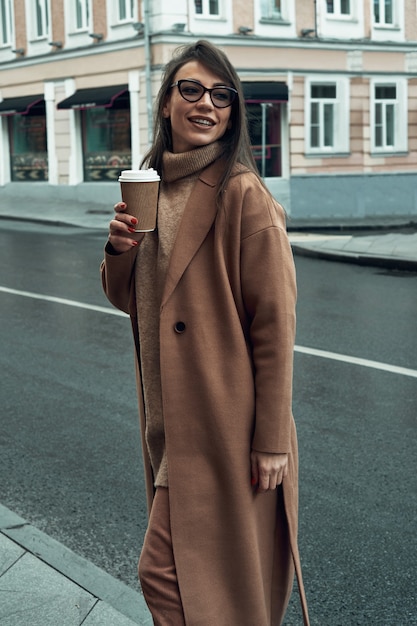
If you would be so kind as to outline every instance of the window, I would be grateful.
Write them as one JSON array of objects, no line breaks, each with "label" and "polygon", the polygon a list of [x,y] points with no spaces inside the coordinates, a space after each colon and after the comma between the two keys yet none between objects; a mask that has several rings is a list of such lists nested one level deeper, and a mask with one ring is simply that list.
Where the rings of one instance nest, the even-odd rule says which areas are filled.
[{"label": "window", "polygon": [[306,117],[306,151],[312,153],[348,153],[349,135],[349,100],[348,79],[339,78],[332,81],[326,80],[320,81],[307,79],[307,85],[306,89],[307,99],[305,111]]},{"label": "window", "polygon": [[196,15],[200,15],[206,17],[219,16],[220,13],[219,0],[194,0],[195,7],[195,11]]},{"label": "window", "polygon": [[73,0],[73,4],[74,12],[75,19],[74,20],[75,30],[88,30],[89,26],[90,19],[89,4],[89,0]]},{"label": "window", "polygon": [[394,147],[395,129],[395,119],[396,93],[396,86],[375,86],[375,148],[390,148]]},{"label": "window", "polygon": [[262,5],[262,19],[282,19],[283,15],[282,14],[282,4],[283,4],[282,0],[263,0]]},{"label": "window", "polygon": [[372,136],[372,148],[377,152],[402,152],[407,150],[407,107],[406,80],[399,79],[390,83],[386,82],[382,83],[377,81],[373,81],[371,94],[372,102],[371,116]]},{"label": "window", "polygon": [[49,32],[49,15],[48,0],[33,0],[34,4],[34,34],[35,38],[43,38],[48,36]]},{"label": "window", "polygon": [[386,26],[394,26],[394,0],[374,0],[374,23],[379,25]]},{"label": "window", "polygon": [[350,16],[351,12],[351,0],[327,0],[327,13],[338,17],[343,16]]},{"label": "window", "polygon": [[94,108],[81,111],[84,164],[84,180],[95,182],[117,180],[121,170],[131,168],[131,162],[130,109],[98,108]]},{"label": "window", "polygon": [[278,177],[282,176],[281,152],[281,103],[276,102],[258,101],[246,102],[246,107],[248,118],[248,124],[253,154],[259,173],[263,177]]},{"label": "window", "polygon": [[44,103],[36,109],[25,115],[18,114],[9,116],[8,122],[11,165],[11,181],[30,182],[48,180],[48,163],[45,107]]},{"label": "window", "polygon": [[12,0],[0,0],[0,46],[9,45],[12,43],[13,35],[12,7]]},{"label": "window", "polygon": [[135,19],[135,4],[134,0],[118,0],[118,18],[120,22],[126,21],[130,21]]},{"label": "window", "polygon": [[311,87],[310,112],[310,144],[311,148],[334,148],[334,143],[335,109],[337,90],[336,85],[313,85]]}]

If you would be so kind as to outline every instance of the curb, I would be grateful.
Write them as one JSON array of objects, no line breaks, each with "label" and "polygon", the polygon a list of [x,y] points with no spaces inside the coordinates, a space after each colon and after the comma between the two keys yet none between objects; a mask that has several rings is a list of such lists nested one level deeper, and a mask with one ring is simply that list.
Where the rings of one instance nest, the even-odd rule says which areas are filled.
[{"label": "curb", "polygon": [[0,532],[27,551],[82,588],[93,596],[104,602],[134,622],[143,626],[152,626],[152,619],[142,595],[107,573],[89,561],[76,554],[26,521],[4,506],[0,504]]},{"label": "curb", "polygon": [[324,249],[295,243],[291,243],[294,254],[331,261],[348,263],[366,266],[370,266],[381,267],[394,270],[409,271],[417,271],[417,261],[410,259],[382,256],[371,255],[349,252],[339,252],[334,250],[330,251]]}]

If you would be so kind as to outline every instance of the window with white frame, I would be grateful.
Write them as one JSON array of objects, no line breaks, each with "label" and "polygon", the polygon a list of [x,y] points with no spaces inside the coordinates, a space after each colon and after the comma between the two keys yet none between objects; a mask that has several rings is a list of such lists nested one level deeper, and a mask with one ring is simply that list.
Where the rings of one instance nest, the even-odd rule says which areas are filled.
[{"label": "window with white frame", "polygon": [[306,147],[308,153],[346,153],[349,149],[349,107],[348,80],[339,78],[334,80],[307,80],[306,91]]},{"label": "window with white frame", "polygon": [[127,21],[131,21],[135,19],[135,4],[134,0],[118,0],[118,21],[120,22]]},{"label": "window with white frame", "polygon": [[374,81],[372,85],[372,92],[371,96],[372,106],[371,114],[372,128],[372,149],[376,152],[398,152],[406,151],[407,147],[407,105],[406,82],[400,79],[392,82],[382,82]]},{"label": "window with white frame", "polygon": [[373,10],[374,20],[375,25],[384,26],[393,26],[395,21],[394,11],[395,9],[394,4],[394,0],[374,0],[373,6]]},{"label": "window with white frame", "polygon": [[0,0],[0,46],[12,45],[13,33],[12,3],[12,0]]},{"label": "window with white frame", "polygon": [[310,147],[314,149],[333,148],[335,143],[335,110],[337,90],[336,84],[312,84],[310,95]]},{"label": "window with white frame", "polygon": [[353,0],[326,0],[327,13],[336,17],[343,17],[350,16],[352,11],[352,5]]},{"label": "window with white frame", "polygon": [[35,39],[41,39],[47,37],[49,34],[49,26],[50,22],[49,17],[49,0],[32,0],[32,4],[34,17],[33,26],[34,29],[33,34]]},{"label": "window with white frame", "polygon": [[283,5],[285,2],[285,0],[261,0],[261,19],[272,20],[283,20]]},{"label": "window with white frame", "polygon": [[88,30],[90,22],[90,9],[89,4],[90,0],[72,0],[73,5],[74,17],[73,22],[75,31],[83,31]]},{"label": "window with white frame", "polygon": [[195,12],[196,15],[204,17],[218,17],[220,14],[220,0],[194,0]]}]

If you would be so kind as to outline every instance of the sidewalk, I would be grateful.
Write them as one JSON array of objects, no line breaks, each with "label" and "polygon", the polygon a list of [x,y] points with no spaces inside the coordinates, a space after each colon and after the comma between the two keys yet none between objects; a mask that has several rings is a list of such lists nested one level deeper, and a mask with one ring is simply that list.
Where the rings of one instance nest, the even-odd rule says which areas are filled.
[{"label": "sidewalk", "polygon": [[[343,230],[339,230],[339,224],[322,223],[313,226],[308,233],[308,222],[300,223],[297,230],[297,220],[291,220],[289,224],[290,229],[289,236],[294,253],[331,260],[386,267],[390,269],[417,271],[417,215],[404,220],[383,218],[383,229],[379,228],[377,223],[367,222],[361,227],[361,221],[352,222],[346,221],[343,225]],[[43,203],[38,199],[28,199],[27,203],[18,198],[16,206],[8,197],[0,201],[0,218],[5,218],[48,223],[52,225],[68,225],[108,231],[108,225],[113,216],[112,203],[106,206],[59,200],[57,204]],[[401,226],[403,226],[407,232],[401,232]],[[346,231],[356,233],[347,235]],[[328,234],[331,228],[333,234]]]},{"label": "sidewalk", "polygon": [[364,235],[337,235],[294,233],[289,233],[291,243],[294,254],[320,258],[335,261],[349,262],[358,264],[384,267],[390,269],[413,271],[417,271],[417,228],[415,232],[405,233],[396,232],[382,233],[375,233]]},{"label": "sidewalk", "polygon": [[142,595],[124,584],[46,535],[0,504],[0,625],[8,626],[151,626],[153,622]]}]

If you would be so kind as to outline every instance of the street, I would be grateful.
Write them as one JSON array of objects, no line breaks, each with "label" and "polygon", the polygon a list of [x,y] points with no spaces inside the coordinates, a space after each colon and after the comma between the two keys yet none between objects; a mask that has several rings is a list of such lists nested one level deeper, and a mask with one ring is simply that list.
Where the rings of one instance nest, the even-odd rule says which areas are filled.
[{"label": "street", "polygon": [[[417,504],[416,453],[417,413],[417,379],[405,373],[375,367],[375,362],[416,371],[417,274],[296,257],[299,296],[294,381],[294,409],[300,448],[300,550],[311,621],[313,626],[404,626],[417,624],[416,528]],[[106,232],[2,220],[0,224],[1,406],[0,439],[0,502],[76,552],[137,590],[136,565],[147,523],[133,364],[133,345],[128,318],[114,310],[101,291],[99,269]],[[284,626],[297,626],[302,623],[298,600],[294,592]],[[322,356],[306,353],[303,348],[325,351]],[[357,357],[365,361],[359,365],[344,357]]]}]

